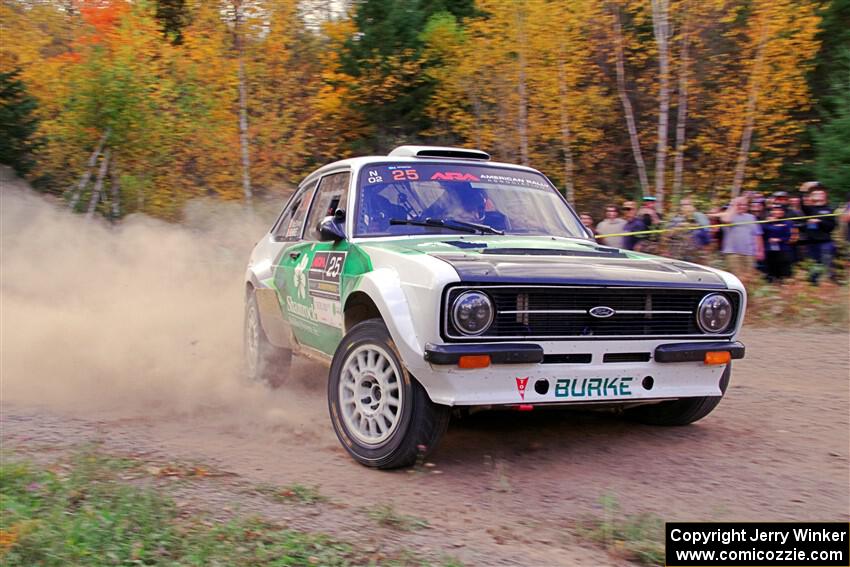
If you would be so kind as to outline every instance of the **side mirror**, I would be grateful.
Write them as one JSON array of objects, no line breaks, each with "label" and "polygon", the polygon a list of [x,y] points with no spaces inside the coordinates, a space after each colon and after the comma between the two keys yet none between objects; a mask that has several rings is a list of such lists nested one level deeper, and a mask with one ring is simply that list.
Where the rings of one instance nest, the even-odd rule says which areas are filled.
[{"label": "side mirror", "polygon": [[328,216],[323,219],[319,225],[320,241],[333,241],[337,242],[345,240],[344,222],[345,216],[344,211],[338,209],[333,216]]}]

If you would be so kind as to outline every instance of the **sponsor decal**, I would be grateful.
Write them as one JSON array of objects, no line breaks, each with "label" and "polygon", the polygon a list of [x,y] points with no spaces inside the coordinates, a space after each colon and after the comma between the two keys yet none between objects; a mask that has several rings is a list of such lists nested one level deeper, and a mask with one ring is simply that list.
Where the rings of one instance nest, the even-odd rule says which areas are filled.
[{"label": "sponsor decal", "polygon": [[616,378],[565,378],[557,380],[554,392],[556,398],[593,398],[616,397],[627,397],[632,395],[631,384],[633,377],[618,377]]},{"label": "sponsor decal", "polygon": [[479,177],[469,173],[453,172],[436,172],[429,178],[432,180],[462,181],[480,181]]},{"label": "sponsor decal", "polygon": [[524,400],[525,393],[528,381],[529,381],[529,377],[516,377],[516,384],[521,400],[525,401]]},{"label": "sponsor decal", "polygon": [[482,174],[479,179],[483,182],[487,182],[499,184],[515,185],[536,187],[539,188],[548,188],[547,184],[537,179],[526,178],[507,175]]},{"label": "sponsor decal", "polygon": [[308,255],[304,254],[300,262],[299,262],[294,269],[294,285],[296,289],[298,297],[301,299],[306,299],[306,289],[307,281],[304,272],[307,266],[309,259]]},{"label": "sponsor decal", "polygon": [[332,326],[341,328],[343,323],[342,311],[338,300],[332,300],[321,297],[314,297],[312,310],[315,320],[321,323]]},{"label": "sponsor decal", "polygon": [[310,296],[326,298],[340,302],[340,279],[347,252],[317,252],[314,256],[308,272],[308,284]]},{"label": "sponsor decal", "polygon": [[297,316],[311,320],[316,320],[314,309],[312,304],[305,304],[296,302],[291,296],[287,296],[286,299],[287,310],[291,313]]},{"label": "sponsor decal", "polygon": [[292,291],[285,298],[285,307],[288,313],[301,320],[292,322],[314,334],[322,332],[315,322],[334,327],[343,328],[343,315],[341,306],[340,287],[341,276],[347,253],[320,251],[311,256],[309,253],[304,254],[293,270],[292,285],[287,287]]}]

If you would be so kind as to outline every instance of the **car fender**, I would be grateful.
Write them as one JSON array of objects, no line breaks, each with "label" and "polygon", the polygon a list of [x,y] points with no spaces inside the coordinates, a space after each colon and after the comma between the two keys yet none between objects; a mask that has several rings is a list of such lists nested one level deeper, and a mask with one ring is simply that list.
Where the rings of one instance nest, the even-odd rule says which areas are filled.
[{"label": "car fender", "polygon": [[[431,342],[441,342],[439,331],[442,291],[447,284],[459,281],[458,273],[446,262],[425,254],[400,254],[384,249],[369,247],[366,251],[371,259],[373,270],[361,276],[354,290],[365,293],[375,304],[397,347],[403,362],[410,372],[416,375],[417,371],[430,368],[424,358],[425,344]],[[427,391],[429,385],[423,383]]]}]

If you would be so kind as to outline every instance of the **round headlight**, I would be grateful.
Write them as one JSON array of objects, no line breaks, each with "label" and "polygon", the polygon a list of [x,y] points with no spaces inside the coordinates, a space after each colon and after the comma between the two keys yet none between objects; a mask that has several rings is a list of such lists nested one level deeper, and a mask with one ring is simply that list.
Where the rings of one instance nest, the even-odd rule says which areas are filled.
[{"label": "round headlight", "polygon": [[466,335],[478,335],[486,331],[492,323],[494,318],[494,312],[492,302],[486,294],[476,291],[467,291],[458,296],[454,301],[452,308],[452,320],[455,327],[462,333]]},{"label": "round headlight", "polygon": [[728,329],[733,317],[733,310],[731,302],[725,295],[717,293],[713,293],[705,296],[700,302],[697,314],[697,321],[700,328],[707,333],[720,333]]}]

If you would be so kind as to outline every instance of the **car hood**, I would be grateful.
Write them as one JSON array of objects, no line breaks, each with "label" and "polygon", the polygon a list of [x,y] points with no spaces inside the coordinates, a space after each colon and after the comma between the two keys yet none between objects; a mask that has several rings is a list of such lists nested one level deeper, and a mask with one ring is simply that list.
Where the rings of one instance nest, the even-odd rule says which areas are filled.
[{"label": "car hood", "polygon": [[551,237],[480,236],[454,236],[388,239],[361,244],[366,251],[372,246],[403,254],[426,254],[450,264],[457,272],[462,282],[495,283],[628,286],[641,285],[671,287],[726,288],[725,283],[714,271],[686,262],[602,246],[586,240]]}]

